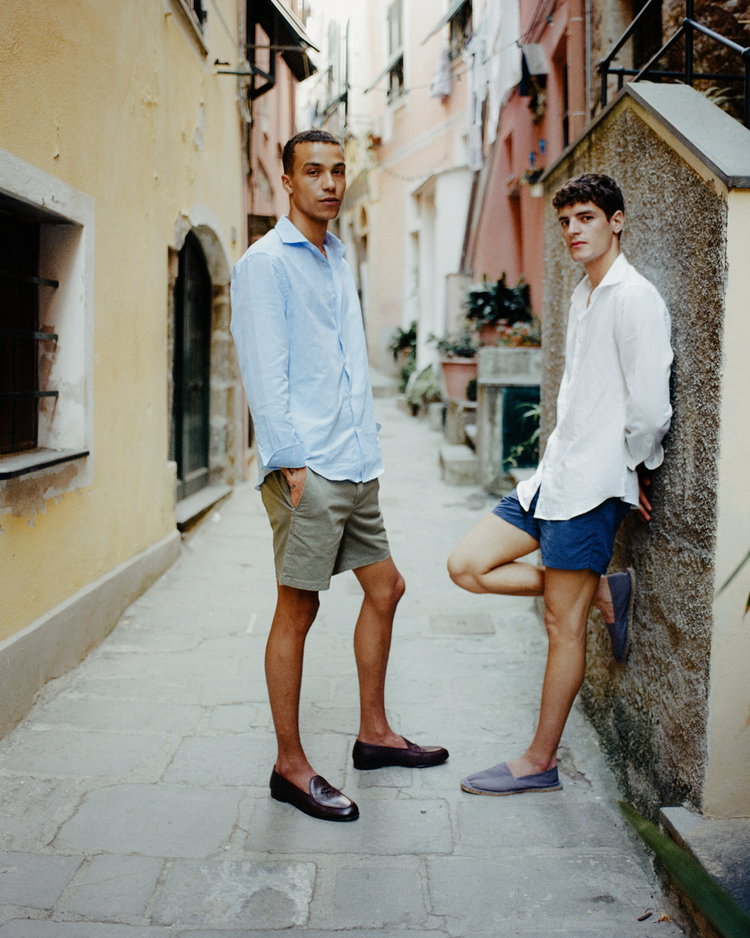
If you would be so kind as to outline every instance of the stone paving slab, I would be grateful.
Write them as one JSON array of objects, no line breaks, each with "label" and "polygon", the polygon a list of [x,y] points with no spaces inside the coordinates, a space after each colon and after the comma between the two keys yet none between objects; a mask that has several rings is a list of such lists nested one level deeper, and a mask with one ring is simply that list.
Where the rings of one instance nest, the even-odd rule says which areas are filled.
[{"label": "stone paving slab", "polygon": [[[577,857],[535,857],[532,862],[524,862],[523,854],[509,859],[449,858],[433,858],[428,861],[431,896],[435,914],[445,916],[447,929],[457,938],[482,931],[501,933],[508,920],[530,925],[538,931],[540,926],[560,929],[605,929],[614,925],[630,927],[633,936],[646,935],[653,926],[637,921],[653,904],[654,888],[637,862],[628,857],[594,856],[581,852]],[[487,879],[495,884],[490,903],[486,897]]]},{"label": "stone paving slab", "polygon": [[80,857],[42,856],[24,853],[0,853],[0,904],[9,904],[40,909],[51,909],[82,862]]},{"label": "stone paving slab", "polygon": [[79,780],[67,779],[39,779],[24,775],[20,777],[0,778],[0,849],[19,852],[37,851],[52,840],[63,822],[71,817],[87,789],[86,783]]},{"label": "stone paving slab", "polygon": [[475,856],[490,856],[517,855],[519,848],[530,854],[548,855],[552,852],[576,851],[584,850],[588,853],[606,853],[621,852],[629,846],[619,820],[601,804],[570,802],[561,791],[556,801],[544,800],[540,794],[538,798],[514,796],[498,799],[501,803],[490,815],[480,802],[482,798],[469,796],[456,807],[456,820],[460,843],[455,852]]},{"label": "stone paving slab", "polygon": [[16,919],[0,928],[0,938],[172,938],[171,930],[161,927],[144,927],[119,924],[76,921],[72,922],[50,921],[32,921],[25,919]]},{"label": "stone paving slab", "polygon": [[59,907],[69,915],[100,917],[110,921],[121,920],[130,916],[145,916],[147,906],[154,893],[165,862],[160,858],[99,854],[82,866],[63,894]]},{"label": "stone paving slab", "polygon": [[[336,938],[413,938],[424,935],[433,938],[446,938],[446,933],[440,930],[428,929],[411,929],[361,929],[336,931]],[[192,930],[175,932],[174,938],[279,938],[279,932],[265,930]],[[326,930],[310,929],[304,929],[305,938],[330,938],[331,932]],[[170,938],[173,938],[173,933],[170,931]],[[4,937],[0,931],[0,938]]]},{"label": "stone paving slab", "polygon": [[72,819],[63,825],[55,841],[56,849],[67,852],[90,853],[106,852],[128,854],[133,853],[159,857],[201,858],[214,853],[226,843],[236,822],[238,806],[244,792],[230,789],[204,789],[165,785],[116,785],[90,792]]},{"label": "stone paving slab", "polygon": [[[200,736],[188,737],[183,740],[165,776],[165,782],[190,785],[197,787],[205,785],[240,786],[267,786],[276,757],[276,745],[275,736],[269,732],[258,731],[251,734],[242,735]],[[334,772],[346,759],[346,755],[351,743],[342,736],[317,734],[309,748],[310,756],[320,768],[321,772]]]},{"label": "stone paving slab", "polygon": [[108,700],[66,697],[57,699],[46,706],[35,710],[28,723],[40,729],[57,728],[65,726],[97,730],[161,735],[171,733],[190,733],[204,715],[204,708],[166,704],[155,709],[150,701],[138,700],[125,701],[117,699]]},{"label": "stone paving slab", "polygon": [[178,861],[171,870],[154,913],[154,920],[167,925],[240,926],[250,929],[285,929],[306,923],[315,879],[315,865],[311,863],[260,863],[252,861]]},{"label": "stone paving slab", "polygon": [[305,852],[307,845],[314,842],[316,854],[342,853],[376,855],[380,854],[399,855],[446,854],[452,852],[452,837],[450,813],[444,800],[418,800],[391,796],[387,801],[371,799],[367,801],[356,792],[350,792],[360,808],[360,818],[356,823],[330,824],[293,812],[285,805],[266,799],[259,800],[255,806],[245,847],[247,851],[293,855]]},{"label": "stone paving slab", "polygon": [[71,730],[55,728],[31,730],[22,737],[14,737],[13,742],[0,744],[0,764],[4,773],[30,774],[36,777],[67,776],[118,776],[158,754],[165,747],[162,735],[133,735],[98,732],[79,732]]},{"label": "stone paving slab", "polygon": [[147,700],[154,704],[175,703],[190,705],[199,702],[201,685],[186,678],[181,680],[175,676],[169,680],[126,678],[122,677],[108,678],[94,677],[92,671],[90,675],[82,676],[70,687],[69,697],[111,698],[122,701]]},{"label": "stone paving slab", "polygon": [[412,927],[424,924],[428,917],[422,889],[422,878],[416,870],[376,869],[346,869],[339,872],[336,878],[333,906],[330,914],[337,932],[342,928],[362,928],[403,926]]}]

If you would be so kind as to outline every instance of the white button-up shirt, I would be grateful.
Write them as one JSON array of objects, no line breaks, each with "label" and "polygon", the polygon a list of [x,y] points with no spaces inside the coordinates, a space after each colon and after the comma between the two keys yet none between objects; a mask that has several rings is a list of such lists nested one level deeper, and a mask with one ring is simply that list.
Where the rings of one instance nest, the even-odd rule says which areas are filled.
[{"label": "white button-up shirt", "polygon": [[527,511],[540,485],[541,489],[534,516],[550,520],[565,520],[586,512],[612,497],[619,497],[636,507],[639,503],[636,467],[642,463],[651,470],[663,463],[662,439],[669,427],[672,411],[669,400],[669,377],[673,356],[670,344],[670,316],[658,291],[619,254],[600,284],[592,291],[588,275],[576,288],[571,299],[566,346],[566,365],[558,396],[556,425],[534,477],[518,485],[518,499]]},{"label": "white button-up shirt", "polygon": [[261,467],[260,482],[274,469],[306,466],[329,480],[371,481],[383,472],[369,377],[369,371],[360,304],[353,277],[344,257],[345,246],[329,232],[324,242],[327,257],[284,216],[272,231],[250,247],[234,267],[231,288],[232,314],[231,327],[255,431]]}]

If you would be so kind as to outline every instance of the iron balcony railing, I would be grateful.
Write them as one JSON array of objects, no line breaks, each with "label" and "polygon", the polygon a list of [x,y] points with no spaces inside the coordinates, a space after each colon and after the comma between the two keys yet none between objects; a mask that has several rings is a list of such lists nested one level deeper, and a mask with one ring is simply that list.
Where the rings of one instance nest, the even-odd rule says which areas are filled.
[{"label": "iron balcony railing", "polygon": [[[626,76],[633,76],[633,82],[643,78],[678,79],[691,86],[696,79],[720,81],[742,82],[744,87],[743,124],[750,129],[750,46],[744,47],[697,22],[694,17],[694,0],[686,0],[686,14],[680,27],[662,47],[639,69],[613,68],[611,63],[620,50],[646,20],[647,12],[656,0],[648,0],[607,56],[599,64],[597,69],[601,77],[601,102],[603,107],[607,105],[609,75],[615,75],[618,79],[618,91],[622,89]],[[717,42],[741,56],[745,74],[735,74],[696,72],[694,68],[694,33],[699,33]],[[654,67],[659,61],[683,36],[685,40],[684,71],[660,70]]]}]

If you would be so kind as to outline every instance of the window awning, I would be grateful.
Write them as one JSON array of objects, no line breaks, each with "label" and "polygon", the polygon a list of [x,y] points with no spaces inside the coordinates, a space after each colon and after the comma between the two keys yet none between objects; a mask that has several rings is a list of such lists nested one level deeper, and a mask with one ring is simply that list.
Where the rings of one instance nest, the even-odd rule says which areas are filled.
[{"label": "window awning", "polygon": [[530,75],[539,76],[548,74],[548,66],[545,54],[543,44],[524,44],[522,48],[523,61]]},{"label": "window awning", "polygon": [[421,43],[424,44],[454,17],[470,0],[452,0],[449,8],[447,12]]},{"label": "window awning", "polygon": [[287,48],[279,52],[297,81],[303,81],[318,70],[307,54],[307,48],[320,52],[307,35],[303,25],[294,13],[283,4],[282,0],[255,0],[249,4],[248,21],[256,20],[270,39],[272,45],[299,47],[294,49]]},{"label": "window awning", "polygon": [[397,54],[393,56],[386,67],[370,85],[365,89],[364,94],[366,94],[375,88],[386,75],[396,66],[400,59],[402,59],[404,54],[402,49]]},{"label": "window awning", "polygon": [[522,50],[521,64],[522,68],[521,80],[519,87],[519,93],[521,97],[528,97],[532,95],[535,87],[545,87],[548,70],[548,65],[542,44],[526,44],[521,46]]}]

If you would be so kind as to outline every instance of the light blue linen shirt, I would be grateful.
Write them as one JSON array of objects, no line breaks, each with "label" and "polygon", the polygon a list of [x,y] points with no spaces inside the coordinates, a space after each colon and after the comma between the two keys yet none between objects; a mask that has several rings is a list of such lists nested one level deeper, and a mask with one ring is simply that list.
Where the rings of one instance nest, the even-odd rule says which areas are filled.
[{"label": "light blue linen shirt", "polygon": [[234,267],[231,286],[232,317],[231,327],[253,423],[260,462],[259,486],[274,469],[306,466],[329,480],[369,481],[382,474],[383,468],[373,405],[361,309],[352,273],[344,258],[345,245],[330,233],[325,234],[325,256],[284,216],[274,229],[250,247]]}]

